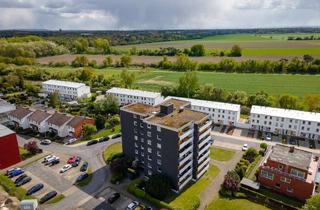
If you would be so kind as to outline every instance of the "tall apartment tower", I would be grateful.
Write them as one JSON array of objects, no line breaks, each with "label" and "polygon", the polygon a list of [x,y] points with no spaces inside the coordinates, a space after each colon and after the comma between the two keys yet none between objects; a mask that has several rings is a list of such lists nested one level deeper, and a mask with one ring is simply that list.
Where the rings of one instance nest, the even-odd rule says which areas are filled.
[{"label": "tall apartment tower", "polygon": [[199,179],[209,168],[210,155],[211,125],[208,114],[191,110],[190,102],[174,99],[169,99],[159,105],[154,106],[143,104],[132,104],[122,107],[120,111],[122,134],[122,145],[124,154],[128,157],[135,159],[144,172],[147,177],[158,173],[166,175],[171,179],[173,186],[173,190],[180,191],[189,183]]}]

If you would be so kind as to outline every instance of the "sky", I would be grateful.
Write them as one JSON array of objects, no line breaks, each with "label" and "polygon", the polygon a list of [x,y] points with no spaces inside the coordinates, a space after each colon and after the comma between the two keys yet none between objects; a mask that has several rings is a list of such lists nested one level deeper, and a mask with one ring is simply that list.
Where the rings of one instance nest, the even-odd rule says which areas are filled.
[{"label": "sky", "polygon": [[56,30],[60,29],[67,30],[128,30],[151,29],[209,29],[232,28],[259,28],[282,27],[309,26],[320,26],[320,0],[0,0],[0,30],[9,29],[41,29]]}]

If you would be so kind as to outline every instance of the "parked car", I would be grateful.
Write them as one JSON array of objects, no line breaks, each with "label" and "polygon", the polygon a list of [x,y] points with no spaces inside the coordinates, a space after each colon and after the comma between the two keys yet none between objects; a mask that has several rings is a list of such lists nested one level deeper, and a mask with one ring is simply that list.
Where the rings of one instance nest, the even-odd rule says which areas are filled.
[{"label": "parked car", "polygon": [[18,176],[24,173],[24,170],[20,168],[16,168],[16,169],[10,172],[8,176],[10,178]]},{"label": "parked car", "polygon": [[49,159],[53,157],[55,155],[49,155],[45,157],[44,156],[42,163],[44,163]]},{"label": "parked car", "polygon": [[45,140],[41,140],[40,144],[45,145],[50,145],[51,144],[51,140],[47,139],[43,139]]},{"label": "parked car", "polygon": [[19,182],[26,177],[28,176],[25,174],[23,174],[21,175],[16,179],[14,183],[15,183],[15,184]]},{"label": "parked car", "polygon": [[248,144],[244,144],[242,147],[242,151],[247,151],[248,149]]},{"label": "parked car", "polygon": [[120,194],[116,192],[114,193],[108,198],[108,202],[111,204],[115,202],[116,200],[120,198]]},{"label": "parked car", "polygon": [[71,164],[75,162],[77,158],[74,154],[73,156],[70,157],[67,162],[69,164]]},{"label": "parked car", "polygon": [[139,202],[135,201],[133,201],[128,205],[126,210],[134,210],[139,204]]},{"label": "parked car", "polygon": [[89,176],[88,173],[84,172],[85,173],[80,174],[77,178],[75,182],[75,184],[78,183],[83,180]]},{"label": "parked car", "polygon": [[76,162],[76,161],[70,165],[72,165],[72,167],[76,167],[79,166],[79,162]]},{"label": "parked car", "polygon": [[78,157],[77,155],[76,162],[80,163],[82,159],[79,155]]},{"label": "parked car", "polygon": [[16,183],[17,188],[18,187],[23,185],[31,181],[32,179],[32,178],[28,176],[24,178],[20,181]]},{"label": "parked car", "polygon": [[6,172],[7,177],[11,172],[12,172],[18,168],[10,168],[12,169],[8,169]]},{"label": "parked car", "polygon": [[71,164],[67,164],[65,165],[61,168],[60,173],[63,173],[71,169],[72,167],[72,165]]},{"label": "parked car", "polygon": [[114,139],[118,138],[122,136],[120,132],[119,134],[116,134],[111,137],[113,139]]},{"label": "parked car", "polygon": [[56,191],[52,191],[48,193],[42,197],[40,199],[39,203],[42,204],[51,199],[57,195],[57,192]]},{"label": "parked car", "polygon": [[143,210],[153,210],[152,207],[147,207]]},{"label": "parked car", "polygon": [[266,135],[266,139],[267,141],[271,141],[272,140],[272,136],[271,133],[267,133]]},{"label": "parked car", "polygon": [[110,138],[109,136],[107,136],[100,138],[98,141],[99,143],[108,141]]},{"label": "parked car", "polygon": [[86,145],[88,146],[93,145],[98,143],[98,140],[91,140],[89,141],[88,141]]},{"label": "parked car", "polygon": [[58,158],[54,160],[49,164],[50,167],[60,163],[60,159]]},{"label": "parked car", "polygon": [[80,169],[81,172],[85,172],[87,170],[88,166],[88,162],[84,162]]},{"label": "parked car", "polygon": [[78,140],[76,138],[72,138],[72,139],[65,140],[64,143],[65,145],[69,145]]},{"label": "parked car", "polygon": [[44,164],[46,165],[50,165],[53,161],[58,160],[60,160],[59,157],[55,156],[50,157],[52,158],[48,158]]},{"label": "parked car", "polygon": [[29,189],[28,188],[27,195],[33,195],[31,194],[35,193],[43,188],[45,186],[41,183],[40,183],[38,184],[37,184],[33,186]]}]

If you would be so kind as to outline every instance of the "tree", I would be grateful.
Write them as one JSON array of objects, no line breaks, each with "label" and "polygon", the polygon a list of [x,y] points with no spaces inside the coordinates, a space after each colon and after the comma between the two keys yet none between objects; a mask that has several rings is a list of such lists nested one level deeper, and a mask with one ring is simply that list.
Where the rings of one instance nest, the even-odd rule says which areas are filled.
[{"label": "tree", "polygon": [[79,75],[78,78],[82,81],[88,81],[93,77],[95,73],[95,69],[94,69],[90,67],[86,67],[80,70],[78,70]]},{"label": "tree", "polygon": [[313,111],[311,112],[319,111],[320,109],[320,95],[318,94],[309,94],[304,97],[304,102],[303,102],[306,107],[308,111]]},{"label": "tree", "polygon": [[241,57],[242,55],[242,50],[239,45],[234,45],[231,50],[230,55],[230,56],[237,57]]},{"label": "tree", "polygon": [[243,157],[243,158],[247,160],[251,163],[254,161],[258,154],[257,150],[253,147],[249,147],[247,151],[245,153]]},{"label": "tree", "polygon": [[194,96],[197,91],[199,87],[199,84],[196,72],[192,71],[187,71],[179,80],[179,84],[177,88],[177,92],[179,96],[182,96],[190,98],[190,97]]},{"label": "tree", "polygon": [[49,95],[49,99],[48,106],[55,108],[59,106],[60,104],[59,92],[57,91],[54,92]]},{"label": "tree", "polygon": [[192,70],[190,71],[196,70],[197,66],[197,62],[190,60],[187,55],[182,54],[177,57],[176,61],[173,65],[173,70],[181,71],[185,71]]},{"label": "tree", "polygon": [[109,41],[107,39],[97,38],[95,41],[95,43],[96,47],[104,53],[108,53],[110,50],[109,45]]},{"label": "tree", "polygon": [[105,125],[106,121],[105,117],[100,114],[98,114],[95,119],[96,125],[97,130],[100,130],[105,128]]},{"label": "tree", "polygon": [[315,59],[310,55],[307,54],[303,56],[303,60],[308,63],[310,63]]},{"label": "tree", "polygon": [[145,189],[147,193],[156,198],[162,200],[169,194],[171,187],[171,180],[166,176],[159,174],[153,174],[146,183]]},{"label": "tree", "polygon": [[240,183],[241,180],[240,179],[239,175],[234,171],[228,171],[226,175],[223,183],[223,187],[227,190],[231,191],[232,195],[233,194],[238,191],[239,191]]},{"label": "tree", "polygon": [[131,64],[132,60],[131,56],[127,55],[125,55],[121,57],[120,60],[120,65],[123,67],[127,67]]},{"label": "tree", "polygon": [[103,116],[107,116],[109,114],[115,114],[119,113],[119,106],[117,98],[116,98],[112,95],[107,95],[105,98],[105,99],[97,101],[94,105],[94,112]]},{"label": "tree", "polygon": [[193,45],[191,48],[190,55],[193,56],[204,56],[205,54],[205,49],[203,45],[201,44],[196,44],[198,45]]},{"label": "tree", "polygon": [[130,73],[129,71],[125,69],[124,71],[123,69],[120,75],[121,82],[122,86],[124,86],[126,88],[130,88],[133,84],[135,80],[135,75],[134,73]]},{"label": "tree", "polygon": [[266,150],[268,146],[266,143],[261,143],[260,146],[261,149]]},{"label": "tree", "polygon": [[298,106],[298,98],[295,96],[288,95],[284,95],[279,98],[279,105],[281,108],[288,109],[296,109]]},{"label": "tree", "polygon": [[105,67],[107,67],[112,66],[113,60],[111,56],[107,56],[103,61],[104,68]]},{"label": "tree", "polygon": [[85,67],[89,65],[89,59],[85,56],[80,56],[76,57],[72,62],[71,65],[74,67]]},{"label": "tree", "polygon": [[302,210],[319,210],[320,208],[320,194],[316,194],[311,197],[312,198],[307,199],[307,200],[305,204],[302,208]]},{"label": "tree", "polygon": [[273,104],[270,102],[269,95],[263,91],[260,91],[253,95],[250,95],[247,100],[247,106],[249,106],[249,107],[253,105],[267,106],[271,106]]},{"label": "tree", "polygon": [[29,142],[25,144],[24,143],[24,148],[29,152],[34,155],[35,154],[39,151],[39,148],[36,141],[32,141],[30,142]]},{"label": "tree", "polygon": [[89,139],[91,135],[92,135],[97,132],[97,130],[96,126],[89,124],[85,125],[83,127],[83,135],[85,139]]}]

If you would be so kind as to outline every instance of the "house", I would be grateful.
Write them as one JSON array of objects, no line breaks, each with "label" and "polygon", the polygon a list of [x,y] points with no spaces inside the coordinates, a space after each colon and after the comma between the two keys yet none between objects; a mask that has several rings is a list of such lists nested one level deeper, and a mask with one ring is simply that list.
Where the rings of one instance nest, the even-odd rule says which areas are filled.
[{"label": "house", "polygon": [[320,140],[320,113],[300,111],[296,110],[284,109],[268,107],[258,106],[252,106],[251,110],[249,123],[250,123],[250,129],[270,132],[275,134],[279,134],[311,139],[316,140]]},{"label": "house", "polygon": [[68,133],[68,128],[67,124],[74,118],[72,116],[65,114],[55,112],[47,121],[48,125],[48,131],[60,137],[64,137],[68,136],[69,132]]},{"label": "house", "polygon": [[207,114],[200,112],[191,110],[190,102],[176,99],[168,99],[159,105],[155,106],[140,103],[132,104],[125,106],[120,109],[120,113],[122,134],[122,145],[125,156],[132,158],[144,169],[144,173],[146,177],[159,173],[164,174],[171,179],[174,191],[179,192],[193,180],[196,181],[208,170],[210,159],[210,143],[211,137],[210,132],[212,123]]},{"label": "house", "polygon": [[303,201],[309,198],[314,194],[316,185],[316,177],[318,172],[319,164],[319,157],[315,156],[311,152],[292,146],[278,144],[274,146],[268,152],[265,159],[259,167],[258,180],[259,184],[267,188],[269,188],[280,193]]},{"label": "house", "polygon": [[0,157],[0,169],[3,169],[11,166],[21,161],[18,144],[17,141],[16,133],[11,130],[8,128],[0,124],[0,150],[1,148]]},{"label": "house", "polygon": [[0,122],[6,122],[8,120],[7,115],[10,111],[12,111],[16,109],[16,106],[13,104],[9,103],[6,101],[2,99],[0,99]]},{"label": "house", "polygon": [[107,91],[106,92],[107,95],[112,95],[116,98],[118,99],[118,103],[121,105],[126,105],[132,103],[139,103],[151,105],[155,105],[161,103],[163,100],[163,96],[162,98],[161,93],[155,92],[145,91],[133,89],[129,89],[113,87]]},{"label": "house", "polygon": [[55,92],[58,92],[61,99],[64,100],[76,100],[80,98],[90,97],[91,96],[90,87],[85,85],[84,83],[80,83],[67,81],[53,80],[49,80],[42,83],[42,91],[45,95],[49,95]]},{"label": "house", "polygon": [[8,113],[8,117],[11,122],[13,122],[16,127],[20,127],[24,129],[25,129],[29,128],[29,124],[28,117],[34,112],[28,108],[20,107]]},{"label": "house", "polygon": [[90,124],[94,125],[95,123],[94,119],[85,117],[78,116],[74,116],[72,120],[68,122],[67,127],[68,132],[68,136],[78,138],[80,138],[82,133],[82,129],[84,125],[89,124]]},{"label": "house", "polygon": [[52,115],[49,113],[45,111],[40,110],[36,110],[30,116],[29,115],[27,119],[29,122],[29,127],[33,130],[40,133],[44,133],[48,131],[49,127],[47,121]]}]

